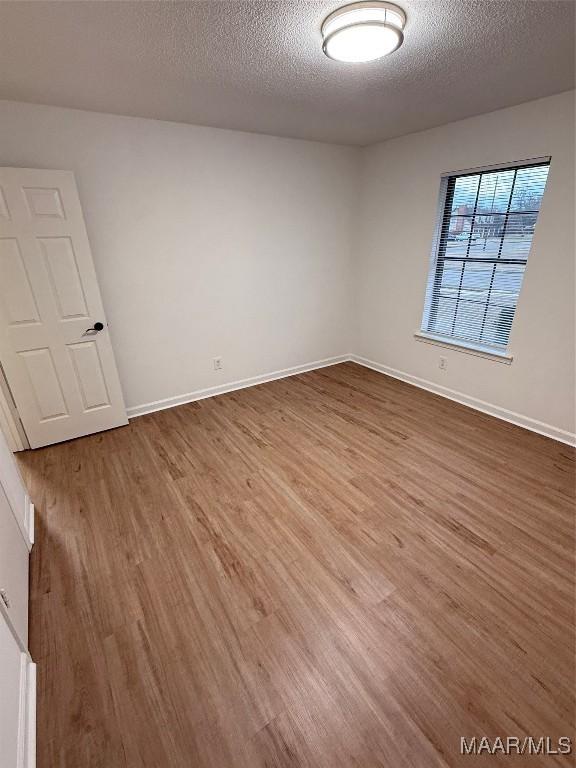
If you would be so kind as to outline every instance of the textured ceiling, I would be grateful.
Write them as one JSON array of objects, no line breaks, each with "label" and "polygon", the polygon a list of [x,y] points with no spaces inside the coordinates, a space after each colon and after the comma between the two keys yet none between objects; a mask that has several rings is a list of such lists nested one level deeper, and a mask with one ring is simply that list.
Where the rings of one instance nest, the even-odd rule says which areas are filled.
[{"label": "textured ceiling", "polygon": [[476,0],[398,0],[408,16],[403,47],[388,58],[354,66],[331,61],[321,53],[319,30],[323,17],[344,2],[249,0],[222,0],[178,2],[55,1],[21,2],[4,0],[0,2],[0,98],[161,119],[302,138],[362,145],[574,88],[574,0]]}]

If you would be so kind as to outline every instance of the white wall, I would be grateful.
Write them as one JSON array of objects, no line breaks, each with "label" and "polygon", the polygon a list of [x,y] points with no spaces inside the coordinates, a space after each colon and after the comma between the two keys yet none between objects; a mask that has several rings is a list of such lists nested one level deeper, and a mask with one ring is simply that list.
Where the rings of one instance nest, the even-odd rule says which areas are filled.
[{"label": "white wall", "polygon": [[[399,138],[364,150],[359,253],[356,264],[356,322],[353,349],[360,356],[406,374],[483,401],[499,409],[520,414],[527,425],[532,420],[574,433],[575,358],[574,275],[574,93],[566,93]],[[413,334],[420,327],[441,173],[552,155],[550,171],[508,348],[515,358],[510,366],[416,341]],[[448,370],[438,370],[439,356],[448,358]]]},{"label": "white wall", "polygon": [[[127,403],[131,407],[351,352],[408,376],[484,402],[503,416],[513,411],[526,425],[574,432],[574,94],[567,93],[400,138],[364,150],[155,121],[0,101],[0,165],[72,169],[76,174]],[[511,337],[511,366],[417,342],[413,336],[421,318],[441,173],[551,154],[551,169]],[[224,371],[214,372],[211,359],[219,354],[224,360]],[[448,371],[437,369],[440,355],[448,358]]]},{"label": "white wall", "polygon": [[[127,405],[131,407],[350,352],[351,222],[358,190],[359,149],[148,120],[0,101],[0,165],[74,170],[76,176]],[[212,362],[214,356],[223,356],[224,370],[215,373]]]}]

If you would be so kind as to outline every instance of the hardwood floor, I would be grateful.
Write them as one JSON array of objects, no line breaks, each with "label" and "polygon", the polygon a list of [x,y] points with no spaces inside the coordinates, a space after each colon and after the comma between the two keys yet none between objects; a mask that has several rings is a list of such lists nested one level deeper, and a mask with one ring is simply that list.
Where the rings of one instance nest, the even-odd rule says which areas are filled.
[{"label": "hardwood floor", "polygon": [[31,579],[31,650],[39,672],[38,768],[284,768],[288,766],[332,768],[572,765],[571,757],[460,756],[460,737],[574,736],[574,450],[353,364],[347,363],[138,418],[124,428],[21,455],[20,461],[39,513]]}]

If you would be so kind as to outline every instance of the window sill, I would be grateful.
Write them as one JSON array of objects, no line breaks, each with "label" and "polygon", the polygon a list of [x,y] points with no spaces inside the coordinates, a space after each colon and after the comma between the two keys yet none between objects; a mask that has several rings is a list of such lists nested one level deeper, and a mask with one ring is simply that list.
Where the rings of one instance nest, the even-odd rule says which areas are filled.
[{"label": "window sill", "polygon": [[507,353],[496,350],[488,350],[479,346],[430,334],[417,330],[414,334],[416,341],[432,344],[446,348],[451,349],[509,365],[513,362],[513,356]]}]

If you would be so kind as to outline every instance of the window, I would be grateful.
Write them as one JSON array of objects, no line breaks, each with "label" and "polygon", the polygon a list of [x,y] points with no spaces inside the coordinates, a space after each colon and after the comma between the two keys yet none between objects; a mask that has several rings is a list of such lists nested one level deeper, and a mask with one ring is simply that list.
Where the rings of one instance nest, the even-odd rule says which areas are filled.
[{"label": "window", "polygon": [[422,324],[422,332],[459,345],[502,354],[506,351],[521,285],[549,169],[550,158],[514,166],[443,176],[441,188],[439,219],[427,287],[426,300]]}]

